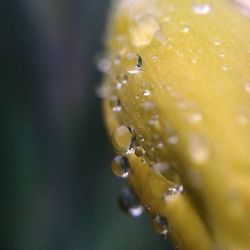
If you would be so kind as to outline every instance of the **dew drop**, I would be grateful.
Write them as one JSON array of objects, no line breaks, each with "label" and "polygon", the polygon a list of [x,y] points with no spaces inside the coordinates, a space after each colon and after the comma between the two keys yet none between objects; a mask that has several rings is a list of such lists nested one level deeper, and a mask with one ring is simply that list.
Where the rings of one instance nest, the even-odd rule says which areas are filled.
[{"label": "dew drop", "polygon": [[184,33],[188,33],[189,31],[189,26],[186,24],[182,24],[181,28],[181,32]]},{"label": "dew drop", "polygon": [[133,217],[138,217],[143,213],[144,209],[142,205],[139,202],[137,198],[131,189],[127,187],[126,187],[122,189],[119,195],[118,202],[121,209],[125,212],[129,214]]},{"label": "dew drop", "polygon": [[114,147],[118,152],[123,153],[127,153],[125,154],[131,153],[134,149],[134,144],[135,138],[132,132],[131,128],[128,127],[124,125],[121,126],[115,129],[114,133],[113,131],[112,142]]},{"label": "dew drop", "polygon": [[214,41],[214,45],[217,46],[221,45],[221,41],[219,39],[215,39]]},{"label": "dew drop", "polygon": [[153,225],[156,232],[157,233],[161,235],[165,238],[166,238],[168,231],[168,224],[165,218],[160,216],[161,215],[157,215],[154,219],[153,221]]},{"label": "dew drop", "polygon": [[139,146],[138,145],[135,149],[135,155],[138,157],[144,157],[146,153],[146,152],[143,147]]},{"label": "dew drop", "polygon": [[188,122],[192,124],[200,122],[203,118],[201,113],[197,112],[196,113],[192,113],[188,118]]},{"label": "dew drop", "polygon": [[165,201],[169,201],[169,200],[177,195],[180,195],[183,191],[183,186],[181,185],[178,186],[170,187],[167,192],[164,193],[163,198]]},{"label": "dew drop", "polygon": [[198,14],[202,15],[207,14],[211,11],[211,6],[208,4],[194,4],[192,8],[195,13]]},{"label": "dew drop", "polygon": [[145,89],[144,91],[143,89],[143,96],[145,96],[146,97],[151,95],[151,94],[150,90]]},{"label": "dew drop", "polygon": [[141,56],[137,54],[136,54],[131,53],[127,54],[125,61],[126,61],[125,63],[127,66],[127,70],[128,68],[127,72],[131,74],[136,74],[140,72],[142,65],[142,60]]},{"label": "dew drop", "polygon": [[107,73],[110,70],[111,66],[110,61],[106,55],[102,54],[98,55],[97,58],[96,65],[98,70],[103,73]]},{"label": "dew drop", "polygon": [[151,43],[152,40],[154,36],[160,29],[160,27],[156,19],[153,15],[146,13],[137,16],[133,21],[133,22],[130,27],[129,31],[130,33],[130,37],[133,45],[138,47],[145,46]]},{"label": "dew drop", "polygon": [[112,171],[114,175],[122,178],[126,178],[128,177],[129,169],[129,164],[127,158],[122,156],[116,156],[113,160],[111,165]]},{"label": "dew drop", "polygon": [[210,156],[210,153],[208,148],[203,138],[199,136],[195,135],[191,137],[190,137],[188,141],[188,152],[191,159],[195,164],[205,164],[208,160]]},{"label": "dew drop", "polygon": [[170,145],[174,145],[178,143],[179,142],[179,138],[178,138],[177,134],[173,133],[172,136],[171,134],[167,140],[167,143]]},{"label": "dew drop", "polygon": [[111,96],[110,99],[110,107],[111,107],[113,112],[120,112],[122,108],[121,109],[121,104],[119,98],[116,96]]}]

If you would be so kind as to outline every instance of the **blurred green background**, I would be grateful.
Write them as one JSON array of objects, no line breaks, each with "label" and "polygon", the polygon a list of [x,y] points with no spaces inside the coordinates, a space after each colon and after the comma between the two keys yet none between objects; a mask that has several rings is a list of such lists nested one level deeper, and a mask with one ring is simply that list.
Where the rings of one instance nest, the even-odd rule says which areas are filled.
[{"label": "blurred green background", "polygon": [[146,215],[134,220],[121,212],[117,206],[117,195],[124,183],[113,176],[109,168],[113,153],[104,130],[100,109],[100,101],[94,93],[102,78],[95,68],[94,60],[96,53],[102,49],[103,36],[109,1],[102,0],[13,0],[1,2],[0,13],[0,26],[1,30],[0,53],[1,89],[0,93],[1,135],[1,170],[0,174],[1,214],[0,250],[6,250],[113,250],[143,250],[166,249],[170,245],[153,232],[150,219]]}]

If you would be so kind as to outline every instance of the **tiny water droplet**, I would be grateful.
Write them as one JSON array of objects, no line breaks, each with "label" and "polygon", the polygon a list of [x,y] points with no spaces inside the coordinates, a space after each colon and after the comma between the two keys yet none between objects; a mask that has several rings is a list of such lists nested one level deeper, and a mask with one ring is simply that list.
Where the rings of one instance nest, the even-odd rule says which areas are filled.
[{"label": "tiny water droplet", "polygon": [[99,98],[103,98],[108,97],[108,96],[110,93],[110,86],[105,84],[100,85],[96,90],[96,93]]},{"label": "tiny water droplet", "polygon": [[211,6],[208,4],[194,4],[192,8],[195,13],[198,14],[202,15],[207,14],[211,11]]},{"label": "tiny water droplet", "polygon": [[111,165],[112,171],[114,175],[122,178],[126,178],[128,177],[129,169],[129,164],[127,158],[122,156],[116,156],[113,160]]},{"label": "tiny water droplet", "polygon": [[125,212],[129,214],[133,217],[138,217],[143,213],[144,209],[142,205],[139,202],[137,198],[131,189],[127,187],[126,187],[122,189],[119,195],[118,202],[121,209]]},{"label": "tiny water droplet", "polygon": [[151,43],[152,40],[154,36],[160,29],[160,27],[157,20],[156,19],[152,14],[145,13],[139,15],[135,17],[129,29],[130,35],[131,40],[133,45],[138,47],[145,46]]},{"label": "tiny water droplet", "polygon": [[168,231],[168,224],[165,218],[160,216],[161,215],[157,215],[154,219],[153,221],[153,225],[156,232],[157,233],[161,235],[165,238],[166,238]]},{"label": "tiny water droplet", "polygon": [[128,127],[124,125],[121,126],[115,129],[114,133],[113,131],[112,142],[114,147],[118,152],[123,153],[127,153],[125,154],[131,153],[134,149],[134,144],[135,138],[132,132],[131,128]]},{"label": "tiny water droplet", "polygon": [[206,143],[202,137],[197,135],[194,135],[190,137],[188,141],[188,152],[191,159],[195,164],[205,164],[208,160],[210,156],[210,153],[207,145],[206,144]]},{"label": "tiny water droplet", "polygon": [[182,24],[181,28],[181,32],[184,33],[188,33],[189,31],[189,26],[186,24]]},{"label": "tiny water droplet", "polygon": [[169,201],[169,200],[177,195],[180,195],[183,191],[183,186],[181,185],[178,186],[170,187],[166,193],[165,191],[163,198],[165,201]]},{"label": "tiny water droplet", "polygon": [[218,38],[214,40],[214,45],[217,46],[221,45],[221,42]]},{"label": "tiny water droplet", "polygon": [[96,64],[99,71],[103,73],[107,73],[110,70],[111,66],[109,58],[105,55],[103,54],[101,54],[97,56],[97,60]]},{"label": "tiny water droplet", "polygon": [[197,112],[196,113],[192,113],[188,118],[188,122],[192,124],[200,122],[202,119],[203,118],[201,113]]},{"label": "tiny water droplet", "polygon": [[143,89],[143,96],[145,96],[146,97],[151,95],[151,94],[150,90],[145,89],[144,91]]},{"label": "tiny water droplet", "polygon": [[178,143],[179,142],[179,138],[178,138],[177,134],[173,133],[175,134],[170,135],[167,141],[168,144],[170,145],[174,145]]},{"label": "tiny water droplet", "polygon": [[127,72],[131,74],[136,74],[140,72],[142,65],[142,60],[141,56],[137,54],[129,53],[128,55],[127,53],[126,59],[126,63],[128,68]]},{"label": "tiny water droplet", "polygon": [[111,96],[110,99],[110,107],[111,107],[113,112],[120,112],[122,108],[121,109],[121,104],[120,99],[116,96]]},{"label": "tiny water droplet", "polygon": [[135,154],[137,157],[141,157],[145,156],[146,152],[143,147],[139,146],[138,145],[135,149]]}]

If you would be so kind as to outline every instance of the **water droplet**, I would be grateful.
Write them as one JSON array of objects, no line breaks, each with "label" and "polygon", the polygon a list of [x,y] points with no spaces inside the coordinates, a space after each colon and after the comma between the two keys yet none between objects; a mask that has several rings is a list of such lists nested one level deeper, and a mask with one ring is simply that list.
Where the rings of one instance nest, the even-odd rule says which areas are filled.
[{"label": "water droplet", "polygon": [[111,107],[113,112],[120,112],[122,108],[121,109],[121,104],[119,98],[116,96],[111,96],[110,99],[110,107]]},{"label": "water droplet", "polygon": [[121,74],[117,76],[116,79],[116,89],[121,89],[128,81],[128,76],[124,74]]},{"label": "water droplet", "polygon": [[205,164],[208,160],[210,156],[210,153],[207,145],[206,144],[206,143],[202,137],[197,135],[194,135],[190,137],[188,141],[188,152],[191,159],[195,164]]},{"label": "water droplet", "polygon": [[203,118],[201,113],[197,112],[196,113],[192,113],[188,118],[188,122],[194,124],[192,123],[197,123],[201,121],[202,119]]},{"label": "water droplet", "polygon": [[225,56],[225,54],[221,53],[218,55],[220,58],[224,58]]},{"label": "water droplet", "polygon": [[186,24],[182,24],[181,28],[181,32],[184,33],[188,33],[189,31],[189,26]]},{"label": "water droplet", "polygon": [[107,73],[110,70],[111,66],[109,58],[105,55],[103,54],[101,54],[97,56],[97,60],[96,64],[99,71],[103,73]]},{"label": "water droplet", "polygon": [[125,62],[127,66],[128,70],[126,71],[131,74],[136,74],[140,72],[142,65],[142,60],[141,56],[137,54],[130,53],[128,54],[127,54],[126,58],[126,62]]},{"label": "water droplet", "polygon": [[168,224],[165,218],[160,216],[161,215],[157,215],[154,219],[153,221],[153,225],[156,232],[157,233],[161,235],[165,238],[166,238],[168,231]]},{"label": "water droplet", "polygon": [[128,127],[124,125],[122,125],[115,130],[112,137],[112,142],[114,147],[118,152],[123,153],[127,153],[125,154],[131,153],[134,149],[134,144],[135,138],[132,132],[131,128]]},{"label": "water droplet", "polygon": [[129,214],[133,217],[138,217],[143,213],[144,209],[142,205],[139,202],[137,198],[130,188],[126,187],[125,188],[124,187],[119,195],[119,197],[118,202],[121,209],[125,212]]},{"label": "water droplet", "polygon": [[221,42],[218,38],[214,40],[214,45],[217,46],[221,45]]},{"label": "water droplet", "polygon": [[250,83],[246,82],[248,83],[245,83],[244,85],[246,92],[250,94]]},{"label": "water droplet", "polygon": [[170,187],[166,193],[165,191],[163,198],[165,201],[169,201],[169,200],[177,195],[180,195],[183,191],[183,186],[181,185],[178,186]]},{"label": "water droplet", "polygon": [[194,4],[192,8],[195,13],[198,14],[202,15],[207,14],[211,11],[211,6],[208,4]]},{"label": "water droplet", "polygon": [[229,69],[229,67],[225,65],[224,65],[220,68],[224,71],[228,71]]},{"label": "water droplet", "polygon": [[153,15],[145,13],[139,15],[134,19],[132,24],[131,25],[129,30],[130,34],[130,37],[133,45],[138,47],[145,46],[151,43],[152,40],[154,36],[160,29],[160,27],[156,19]]},{"label": "water droplet", "polygon": [[143,89],[143,96],[145,96],[146,97],[151,95],[151,92],[149,90],[145,89],[144,91]]},{"label": "water droplet", "polygon": [[110,93],[110,86],[105,84],[100,85],[96,90],[96,93],[99,98],[103,98],[107,97]]},{"label": "water droplet", "polygon": [[113,160],[111,165],[112,171],[114,175],[122,178],[126,178],[128,177],[129,169],[129,164],[127,158],[122,156],[116,156]]},{"label": "water droplet", "polygon": [[145,156],[146,152],[143,147],[139,146],[138,145],[135,149],[135,154],[137,157],[141,157]]},{"label": "water droplet", "polygon": [[178,138],[177,134],[173,133],[175,134],[170,135],[167,141],[168,144],[170,145],[174,145],[178,143],[179,142],[179,138]]}]

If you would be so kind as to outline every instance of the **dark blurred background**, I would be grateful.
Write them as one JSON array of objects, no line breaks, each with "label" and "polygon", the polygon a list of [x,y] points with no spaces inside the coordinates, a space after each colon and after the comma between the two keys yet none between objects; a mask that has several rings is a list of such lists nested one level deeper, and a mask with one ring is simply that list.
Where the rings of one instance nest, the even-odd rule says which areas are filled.
[{"label": "dark blurred background", "polygon": [[96,69],[94,62],[95,55],[102,50],[102,45],[105,22],[110,2],[106,0],[13,0],[0,2],[0,70],[1,84],[0,95],[1,135],[0,139],[1,155],[0,188],[1,195],[0,214],[0,250],[111,250],[142,250],[167,249],[168,244],[153,232],[150,219],[145,215],[137,219],[133,219],[119,211],[117,204],[117,195],[124,183],[112,176],[109,166],[113,155],[103,125],[99,99],[95,96],[95,90],[102,78]]}]

